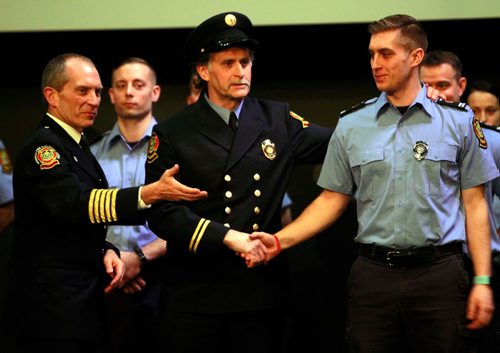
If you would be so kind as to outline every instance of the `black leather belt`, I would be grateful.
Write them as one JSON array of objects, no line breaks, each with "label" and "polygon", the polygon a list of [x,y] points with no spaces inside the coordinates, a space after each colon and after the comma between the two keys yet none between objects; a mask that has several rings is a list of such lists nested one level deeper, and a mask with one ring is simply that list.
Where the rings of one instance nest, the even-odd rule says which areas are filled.
[{"label": "black leather belt", "polygon": [[364,257],[387,265],[393,267],[417,266],[431,262],[443,256],[454,254],[463,254],[463,243],[459,242],[452,242],[447,244],[436,246],[429,246],[416,248],[402,249],[397,249],[379,246],[371,244],[359,244],[359,254]]}]

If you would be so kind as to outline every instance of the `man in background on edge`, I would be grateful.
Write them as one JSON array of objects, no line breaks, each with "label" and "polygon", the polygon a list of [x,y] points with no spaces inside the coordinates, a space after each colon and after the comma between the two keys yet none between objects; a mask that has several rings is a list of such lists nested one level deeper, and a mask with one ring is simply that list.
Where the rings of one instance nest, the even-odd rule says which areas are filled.
[{"label": "man in background on edge", "polygon": [[7,281],[8,265],[11,253],[13,232],[12,226],[14,219],[14,204],[12,178],[12,163],[5,145],[1,139],[0,142],[0,230],[0,346],[9,351],[11,342],[5,334],[7,327],[9,324],[5,316],[5,304]]},{"label": "man in background on edge", "polygon": [[[462,74],[462,62],[456,54],[449,51],[435,50],[427,53],[419,69],[421,81],[441,92],[447,101],[454,102],[460,102],[463,95],[467,88],[467,80]],[[500,273],[500,239],[496,230],[499,225],[494,213],[494,200],[500,197],[499,178],[496,178],[492,181],[485,183],[485,196],[488,203],[490,232],[491,234],[492,268],[493,279],[491,284],[496,309],[491,322],[488,326],[479,332],[478,348],[477,353],[491,353],[500,351],[500,316],[499,312],[500,304],[500,281],[497,280]],[[481,122],[482,129],[493,155],[497,168],[500,168],[500,135],[495,127]],[[473,275],[471,261],[467,256],[466,263],[469,272]],[[475,113],[475,118],[480,121],[481,114],[476,112],[482,109],[476,107]]]}]

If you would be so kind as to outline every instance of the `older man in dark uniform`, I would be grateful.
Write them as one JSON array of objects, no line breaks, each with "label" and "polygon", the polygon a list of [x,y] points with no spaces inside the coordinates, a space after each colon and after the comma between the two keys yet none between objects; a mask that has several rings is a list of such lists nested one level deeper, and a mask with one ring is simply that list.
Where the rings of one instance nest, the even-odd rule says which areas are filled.
[{"label": "older man in dark uniform", "polygon": [[166,339],[162,345],[167,352],[252,352],[257,346],[259,352],[279,352],[282,344],[283,306],[286,301],[288,275],[286,258],[282,257],[268,265],[249,270],[235,253],[232,243],[235,236],[261,229],[274,232],[281,228],[280,219],[281,204],[295,164],[322,163],[332,130],[313,125],[291,111],[288,103],[256,99],[249,96],[254,50],[258,44],[251,36],[252,22],[243,14],[229,11],[207,19],[191,33],[186,42],[186,51],[204,85],[200,99],[171,118],[157,125],[152,136],[146,166],[146,180],[155,180],[166,168],[178,163],[182,171],[179,175],[181,182],[191,184],[208,191],[208,198],[188,204],[180,202],[163,202],[153,205],[148,221],[149,226],[158,236],[166,239],[168,244],[165,290],[163,296],[165,311],[161,336]]},{"label": "older man in dark uniform", "polygon": [[85,353],[100,352],[104,338],[103,332],[104,294],[117,286],[123,275],[123,264],[118,256],[118,250],[105,240],[107,224],[136,224],[145,222],[139,211],[159,199],[178,200],[192,200],[207,196],[206,192],[186,187],[175,180],[174,175],[178,170],[177,166],[161,175],[160,180],[140,188],[109,189],[104,173],[91,153],[82,131],[93,124],[100,103],[102,86],[98,72],[91,60],[78,54],[64,54],[56,57],[47,64],[42,77],[42,89],[48,108],[38,129],[22,148],[14,166],[15,232],[9,298],[9,327],[13,328],[22,352],[46,352]]}]

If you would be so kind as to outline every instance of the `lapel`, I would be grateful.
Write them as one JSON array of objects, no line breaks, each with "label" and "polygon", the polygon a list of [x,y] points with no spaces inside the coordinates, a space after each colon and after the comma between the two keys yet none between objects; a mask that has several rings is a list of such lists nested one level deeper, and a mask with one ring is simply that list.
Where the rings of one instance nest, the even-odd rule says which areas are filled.
[{"label": "lapel", "polygon": [[233,137],[233,134],[226,123],[223,120],[209,105],[202,96],[195,104],[195,112],[192,123],[193,128],[201,133],[216,144],[220,145],[228,151],[230,151]]},{"label": "lapel", "polygon": [[253,144],[262,131],[263,123],[263,112],[255,103],[254,99],[246,96],[240,114],[238,128],[233,142],[233,134],[226,123],[222,119],[208,104],[204,99],[199,99],[194,108],[196,112],[192,126],[215,143],[225,148],[229,153],[226,165],[226,170],[232,167],[248,150]]},{"label": "lapel", "polygon": [[255,141],[261,133],[263,128],[263,113],[259,107],[255,104],[255,100],[247,96],[244,101],[243,106],[240,113],[238,127],[228,159],[226,166],[226,171],[236,164],[241,159],[252,146],[254,146]]},{"label": "lapel", "polygon": [[92,154],[89,155],[83,151],[79,144],[74,141],[63,128],[49,117],[45,115],[42,119],[41,124],[43,126],[48,126],[50,129],[57,137],[66,152],[69,153],[69,163],[75,165],[85,173],[97,181],[102,183],[106,183],[106,179],[100,165]]}]

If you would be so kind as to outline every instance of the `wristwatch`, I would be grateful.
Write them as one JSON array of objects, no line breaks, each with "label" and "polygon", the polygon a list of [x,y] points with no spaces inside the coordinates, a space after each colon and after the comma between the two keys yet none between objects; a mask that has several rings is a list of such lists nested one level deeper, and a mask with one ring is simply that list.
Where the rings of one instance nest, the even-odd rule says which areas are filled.
[{"label": "wristwatch", "polygon": [[134,248],[134,252],[136,253],[140,260],[142,266],[146,265],[149,262],[147,258],[141,248],[137,245],[135,245]]}]

